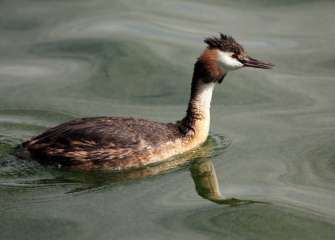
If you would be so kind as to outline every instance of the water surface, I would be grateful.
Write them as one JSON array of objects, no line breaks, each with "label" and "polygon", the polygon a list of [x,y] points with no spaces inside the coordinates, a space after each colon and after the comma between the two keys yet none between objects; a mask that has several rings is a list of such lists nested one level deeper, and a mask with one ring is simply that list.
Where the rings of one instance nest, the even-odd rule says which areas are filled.
[{"label": "water surface", "polygon": [[[149,1],[118,1],[96,0],[71,1],[1,0],[0,20],[0,239],[305,239],[334,239],[335,235],[335,136],[335,57],[334,52],[335,28],[334,1],[245,1]],[[270,71],[246,69],[229,74],[214,91],[210,147],[191,156],[197,160],[208,161],[216,176],[215,191],[211,192],[205,187],[208,182],[198,181],[195,165],[181,164],[174,170],[166,169],[159,174],[135,173],[132,178],[101,173],[88,174],[41,166],[37,162],[17,160],[12,154],[16,144],[56,124],[78,117],[107,115],[140,117],[166,122],[181,119],[185,113],[193,64],[204,46],[202,39],[218,32],[230,34],[243,44],[252,56],[275,63],[276,68]],[[249,204],[219,204],[218,197],[245,200]],[[213,179],[213,171],[207,179]]]}]

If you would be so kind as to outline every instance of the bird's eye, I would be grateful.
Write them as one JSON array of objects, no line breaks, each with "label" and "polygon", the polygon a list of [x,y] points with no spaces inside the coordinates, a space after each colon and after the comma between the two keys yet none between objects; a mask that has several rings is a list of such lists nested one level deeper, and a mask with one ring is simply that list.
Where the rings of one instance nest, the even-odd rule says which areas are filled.
[{"label": "bird's eye", "polygon": [[238,58],[238,54],[236,53],[234,53],[230,56],[233,58],[237,59]]}]

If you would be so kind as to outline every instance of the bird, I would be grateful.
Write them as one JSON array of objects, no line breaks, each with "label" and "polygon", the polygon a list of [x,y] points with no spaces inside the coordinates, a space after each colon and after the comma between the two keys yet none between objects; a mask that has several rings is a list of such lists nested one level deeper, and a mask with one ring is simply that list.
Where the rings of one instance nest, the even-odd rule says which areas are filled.
[{"label": "bird", "polygon": [[178,121],[166,123],[128,117],[91,117],[72,120],[51,128],[40,134],[20,144],[18,148],[21,152],[25,152],[30,158],[35,159],[43,164],[54,164],[61,167],[67,167],[72,169],[95,170],[126,171],[133,169],[138,169],[166,161],[177,155],[181,154],[198,147],[204,143],[209,135],[210,123],[210,110],[212,95],[215,86],[221,83],[230,71],[247,67],[265,69],[271,69],[274,65],[270,63],[261,61],[250,57],[242,46],[231,36],[220,33],[218,36],[204,38],[205,48],[196,61],[194,65],[190,96],[185,117]]}]

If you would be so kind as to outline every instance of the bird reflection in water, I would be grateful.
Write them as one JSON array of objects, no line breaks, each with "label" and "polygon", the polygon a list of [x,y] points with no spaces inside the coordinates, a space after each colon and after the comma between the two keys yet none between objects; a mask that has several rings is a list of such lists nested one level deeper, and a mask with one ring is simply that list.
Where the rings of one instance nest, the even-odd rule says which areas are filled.
[{"label": "bird reflection in water", "polygon": [[257,203],[262,203],[250,200],[242,200],[235,198],[229,198],[222,195],[220,189],[219,183],[212,160],[208,159],[203,160],[197,160],[191,163],[190,168],[191,175],[193,179],[195,186],[196,192],[203,198],[218,204],[224,204],[232,206],[237,206],[246,204]]}]

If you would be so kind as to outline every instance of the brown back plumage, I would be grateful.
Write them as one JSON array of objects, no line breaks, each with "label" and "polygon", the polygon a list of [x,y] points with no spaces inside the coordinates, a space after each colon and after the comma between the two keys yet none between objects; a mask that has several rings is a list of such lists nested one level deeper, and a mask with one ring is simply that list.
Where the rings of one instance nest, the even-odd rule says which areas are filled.
[{"label": "brown back plumage", "polygon": [[132,157],[139,153],[144,151],[149,148],[156,148],[165,143],[174,139],[179,133],[177,126],[173,124],[166,124],[140,119],[113,117],[98,117],[94,118],[86,118],[73,120],[54,127],[22,144],[31,152],[34,157],[47,161],[57,158],[61,158],[63,164],[71,164],[67,159],[77,160],[77,162],[110,159],[119,159],[126,156]]}]

